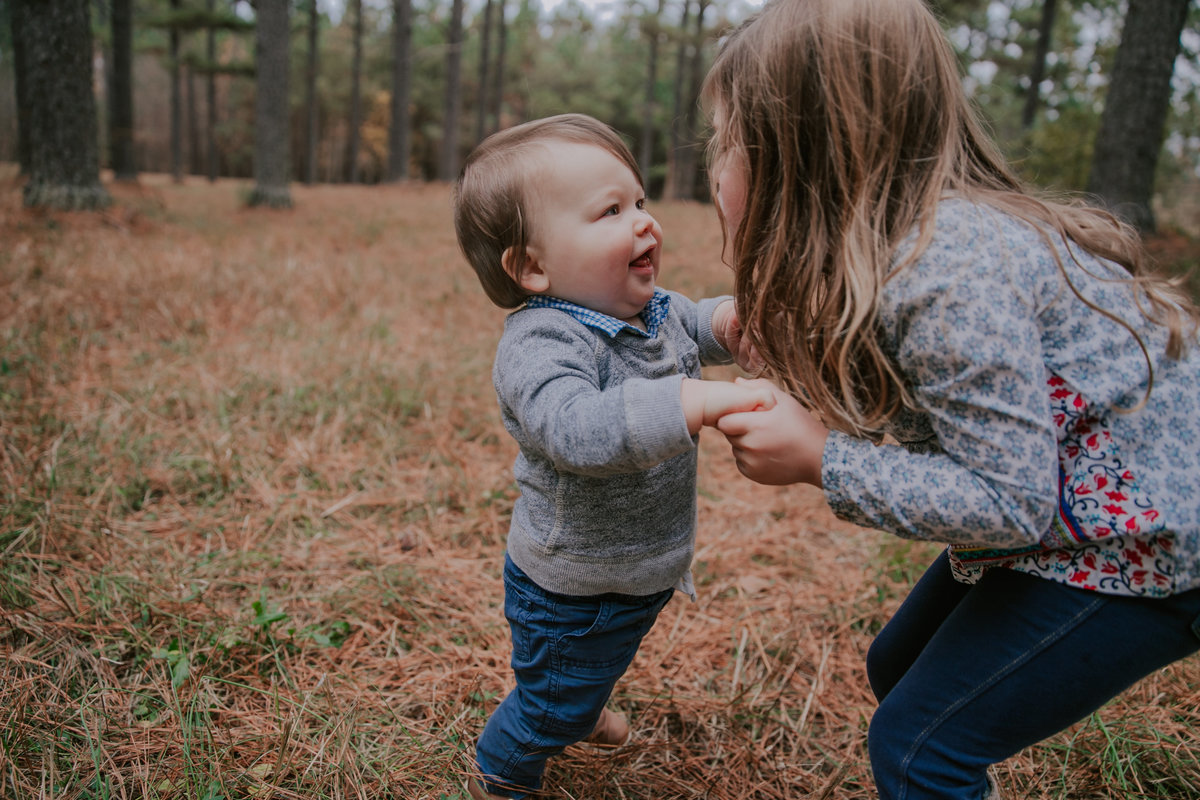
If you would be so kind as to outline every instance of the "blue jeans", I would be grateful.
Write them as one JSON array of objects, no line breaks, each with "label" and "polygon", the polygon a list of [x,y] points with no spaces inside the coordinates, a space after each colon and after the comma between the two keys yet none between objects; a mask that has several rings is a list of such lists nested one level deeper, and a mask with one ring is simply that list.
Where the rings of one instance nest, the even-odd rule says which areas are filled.
[{"label": "blue jeans", "polygon": [[618,679],[625,673],[641,642],[672,595],[673,588],[645,597],[615,594],[571,596],[547,592],[532,581],[506,555],[504,572],[505,614],[510,626],[513,646],[512,664],[517,685],[490,717],[477,744],[476,760],[489,793],[520,798],[540,788],[546,759],[590,735]]},{"label": "blue jeans", "polygon": [[972,587],[952,579],[945,552],[932,565],[870,647],[867,658],[868,680],[880,704],[870,724],[868,742],[874,779],[882,800],[978,800],[986,795],[986,768],[1076,723],[1147,674],[1200,650],[1200,588],[1163,599],[1118,597],[1079,589],[1011,570],[991,569]]}]

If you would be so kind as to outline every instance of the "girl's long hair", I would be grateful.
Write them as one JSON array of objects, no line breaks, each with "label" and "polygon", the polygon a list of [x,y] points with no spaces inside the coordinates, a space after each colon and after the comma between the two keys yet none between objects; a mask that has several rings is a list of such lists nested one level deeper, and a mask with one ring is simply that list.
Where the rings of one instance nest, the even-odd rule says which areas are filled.
[{"label": "girl's long hair", "polygon": [[[702,99],[720,117],[709,158],[737,157],[746,165],[748,190],[742,219],[728,244],[742,326],[765,360],[767,372],[833,427],[859,435],[876,435],[901,408],[914,405],[902,375],[881,347],[877,329],[878,296],[889,277],[916,259],[930,242],[934,207],[948,194],[987,204],[1031,222],[1050,246],[1053,235],[1127,268],[1145,310],[1169,328],[1168,355],[1179,358],[1200,317],[1195,306],[1173,283],[1146,274],[1138,234],[1103,210],[1036,197],[1022,186],[982,127],[962,88],[957,61],[937,21],[920,0],[773,0],[726,38],[705,82]],[[899,242],[917,229],[917,245],[901,264],[894,261]],[[1098,309],[1136,335],[1132,326],[1103,309]]]}]

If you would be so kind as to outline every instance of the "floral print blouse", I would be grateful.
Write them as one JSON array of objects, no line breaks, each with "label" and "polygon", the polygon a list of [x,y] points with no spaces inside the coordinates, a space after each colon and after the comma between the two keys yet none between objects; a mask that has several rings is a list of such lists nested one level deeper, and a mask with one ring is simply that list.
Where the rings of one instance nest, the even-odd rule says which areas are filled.
[{"label": "floral print blouse", "polygon": [[[1108,594],[1161,597],[1200,586],[1200,360],[1195,342],[1180,361],[1165,356],[1166,330],[1144,318],[1119,266],[1092,257],[1051,234],[1054,250],[1032,225],[995,209],[948,198],[937,209],[933,240],[920,257],[885,284],[880,300],[879,325],[886,349],[905,374],[918,409],[899,414],[887,431],[900,445],[880,444],[836,432],[828,436],[821,473],[827,501],[840,518],[909,538],[948,543],[956,579],[973,583],[986,569],[1004,567]],[[1138,330],[1153,368],[1152,391],[1146,356],[1131,333],[1090,306],[1089,302],[1116,314]],[[1080,299],[1064,279],[1053,253],[1061,258]]]}]

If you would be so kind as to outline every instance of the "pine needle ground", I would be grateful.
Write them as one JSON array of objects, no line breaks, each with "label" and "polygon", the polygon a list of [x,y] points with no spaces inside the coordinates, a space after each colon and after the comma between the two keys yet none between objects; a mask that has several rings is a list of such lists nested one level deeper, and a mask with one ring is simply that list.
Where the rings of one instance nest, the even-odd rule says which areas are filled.
[{"label": "pine needle ground", "polygon": [[[18,798],[458,798],[482,722],[511,686],[500,574],[505,532],[515,493],[510,471],[515,448],[500,425],[489,377],[503,313],[489,305],[455,247],[446,186],[293,187],[293,211],[243,209],[240,184],[144,176],[136,187],[111,185],[116,204],[102,213],[50,215],[23,210],[15,170],[0,173],[0,429],[0,796]],[[874,706],[862,669],[866,647],[938,547],[908,543],[836,521],[815,490],[755,486],[739,476],[719,434],[702,435],[696,604],[676,598],[666,609],[611,702],[631,719],[636,741],[619,751],[570,748],[547,773],[547,796],[603,800],[871,798],[864,734]],[[1154,674],[1086,721],[999,767],[1002,787],[1017,798],[1183,798],[1200,796],[1200,658]],[[668,238],[661,283],[698,297],[730,290],[715,213],[705,205],[656,204]]]}]

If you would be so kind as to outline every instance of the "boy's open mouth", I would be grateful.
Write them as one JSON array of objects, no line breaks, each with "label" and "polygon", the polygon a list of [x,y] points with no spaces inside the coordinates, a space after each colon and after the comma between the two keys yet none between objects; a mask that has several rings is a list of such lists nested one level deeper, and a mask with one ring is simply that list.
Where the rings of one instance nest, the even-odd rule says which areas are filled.
[{"label": "boy's open mouth", "polygon": [[652,255],[655,248],[652,247],[630,262],[630,267],[635,268],[651,268],[653,265]]}]

